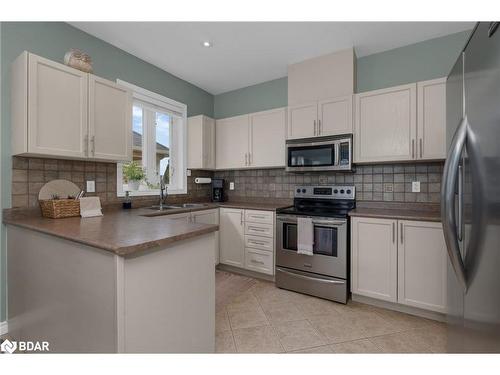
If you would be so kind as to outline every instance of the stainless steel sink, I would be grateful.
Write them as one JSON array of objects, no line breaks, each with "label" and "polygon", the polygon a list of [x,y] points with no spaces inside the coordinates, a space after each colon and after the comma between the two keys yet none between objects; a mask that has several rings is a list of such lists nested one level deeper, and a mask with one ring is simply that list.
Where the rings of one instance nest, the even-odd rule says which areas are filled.
[{"label": "stainless steel sink", "polygon": [[165,210],[175,209],[179,209],[183,208],[183,206],[167,205],[163,205],[163,206],[160,210],[160,206],[158,205],[153,206],[149,207],[149,209],[154,210],[160,211]]},{"label": "stainless steel sink", "polygon": [[186,208],[196,208],[205,207],[206,205],[202,203],[186,203],[181,205],[183,206],[181,207]]}]

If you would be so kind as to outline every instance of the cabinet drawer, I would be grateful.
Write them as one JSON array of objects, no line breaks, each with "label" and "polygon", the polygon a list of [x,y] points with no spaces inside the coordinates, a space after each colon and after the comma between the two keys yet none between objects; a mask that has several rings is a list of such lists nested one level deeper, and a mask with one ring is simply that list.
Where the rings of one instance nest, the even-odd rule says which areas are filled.
[{"label": "cabinet drawer", "polygon": [[265,237],[250,235],[245,235],[245,246],[251,248],[263,250],[268,251],[273,251],[273,243],[274,241],[272,237]]},{"label": "cabinet drawer", "polygon": [[273,262],[273,253],[265,251],[249,248],[245,248],[245,267],[250,270],[258,272],[265,273],[271,275],[274,273]]},{"label": "cabinet drawer", "polygon": [[245,210],[245,221],[253,223],[262,223],[273,224],[273,212],[271,211],[265,211],[249,210]]},{"label": "cabinet drawer", "polygon": [[269,237],[273,238],[273,226],[272,224],[268,224],[254,223],[245,222],[245,234],[248,235],[252,235]]}]

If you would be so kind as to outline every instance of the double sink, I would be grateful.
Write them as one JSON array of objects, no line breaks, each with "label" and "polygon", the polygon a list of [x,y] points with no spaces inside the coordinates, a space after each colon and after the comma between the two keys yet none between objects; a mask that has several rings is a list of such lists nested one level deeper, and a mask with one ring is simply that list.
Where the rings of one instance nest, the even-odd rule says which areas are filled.
[{"label": "double sink", "polygon": [[175,209],[192,208],[202,208],[206,206],[206,204],[200,203],[184,203],[186,204],[176,205],[164,205],[161,207],[158,205],[153,206],[149,207],[149,209],[159,211]]}]

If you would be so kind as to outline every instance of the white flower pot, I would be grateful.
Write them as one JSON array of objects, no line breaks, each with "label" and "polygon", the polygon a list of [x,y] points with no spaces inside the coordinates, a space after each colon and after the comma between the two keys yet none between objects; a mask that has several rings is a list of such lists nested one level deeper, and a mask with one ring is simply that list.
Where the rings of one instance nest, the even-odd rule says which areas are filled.
[{"label": "white flower pot", "polygon": [[133,191],[137,191],[138,190],[140,185],[140,181],[136,180],[130,180],[127,185],[128,185],[129,190]]}]

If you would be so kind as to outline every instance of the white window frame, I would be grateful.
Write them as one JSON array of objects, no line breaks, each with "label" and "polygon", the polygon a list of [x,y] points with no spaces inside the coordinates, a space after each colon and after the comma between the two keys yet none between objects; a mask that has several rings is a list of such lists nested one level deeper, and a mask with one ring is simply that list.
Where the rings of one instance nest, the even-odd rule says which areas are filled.
[{"label": "white window frame", "polygon": [[[187,105],[163,96],[117,78],[116,82],[120,85],[132,90],[133,102],[137,101],[149,104],[153,107],[157,107],[159,111],[163,110],[170,113],[176,113],[182,120],[182,124],[178,125],[175,132],[170,133],[178,139],[170,144],[171,153],[176,155],[175,165],[170,166],[171,174],[176,174],[177,186],[168,186],[168,195],[187,194]],[[122,163],[117,163],[117,196],[121,197],[125,196],[125,192],[123,188]],[[130,196],[144,196],[159,195],[159,189],[151,189],[147,190],[130,191]],[[147,129],[143,128],[143,140]],[[177,149],[181,143],[181,151]],[[143,157],[149,157],[145,154]],[[175,137],[172,136],[171,141]],[[134,109],[130,108],[131,112]]]}]

